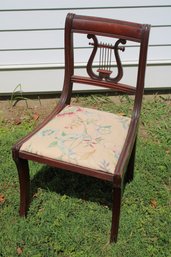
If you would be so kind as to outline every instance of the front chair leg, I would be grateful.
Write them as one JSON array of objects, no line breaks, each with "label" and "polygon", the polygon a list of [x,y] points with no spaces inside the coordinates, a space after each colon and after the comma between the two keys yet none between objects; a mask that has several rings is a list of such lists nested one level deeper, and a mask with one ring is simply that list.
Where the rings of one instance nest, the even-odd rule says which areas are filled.
[{"label": "front chair leg", "polygon": [[121,188],[117,187],[114,187],[113,190],[113,198],[112,215],[112,223],[111,230],[110,243],[115,242],[116,244],[117,240],[119,225],[120,214],[121,204],[121,199],[122,193]]},{"label": "front chair leg", "polygon": [[29,171],[28,160],[18,158],[15,161],[17,167],[19,179],[20,187],[20,207],[19,212],[20,216],[26,216],[29,207],[30,197],[30,180]]},{"label": "front chair leg", "polygon": [[134,144],[130,158],[127,168],[126,175],[126,182],[131,182],[133,180],[134,174],[135,157],[136,149],[136,139],[134,143]]}]

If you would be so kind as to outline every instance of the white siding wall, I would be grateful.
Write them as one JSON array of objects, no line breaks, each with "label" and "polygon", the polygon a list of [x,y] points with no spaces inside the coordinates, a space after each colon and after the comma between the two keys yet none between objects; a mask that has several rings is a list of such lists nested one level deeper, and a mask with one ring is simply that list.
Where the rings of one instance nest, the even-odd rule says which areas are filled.
[{"label": "white siding wall", "polygon": [[[148,63],[146,81],[146,88],[166,88],[171,87],[171,13],[171,0],[123,0],[119,1],[109,0],[104,1],[100,0],[85,1],[77,0],[70,1],[68,0],[36,0],[23,1],[21,0],[0,0],[0,90],[0,94],[9,93],[13,91],[17,84],[21,84],[24,92],[41,92],[60,91],[62,88],[63,77],[64,57],[63,52],[64,42],[63,38],[65,17],[68,12],[86,15],[98,16],[144,23],[148,23],[152,25],[150,38],[148,56]],[[129,48],[125,60],[123,56],[125,67],[125,73],[130,74],[128,82],[132,82],[132,74],[135,68],[136,58],[134,52],[136,52],[136,46]],[[78,71],[81,72],[82,58],[87,51],[85,40],[79,40],[79,45],[85,48],[80,55],[80,50],[76,50],[76,60],[79,66]],[[75,89],[80,89],[80,86]]]}]

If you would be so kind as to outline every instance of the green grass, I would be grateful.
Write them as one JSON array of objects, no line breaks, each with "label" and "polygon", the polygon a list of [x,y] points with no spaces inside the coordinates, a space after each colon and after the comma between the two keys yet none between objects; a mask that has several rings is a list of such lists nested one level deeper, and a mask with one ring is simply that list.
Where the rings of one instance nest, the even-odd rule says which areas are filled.
[{"label": "green grass", "polygon": [[[123,197],[121,215],[119,235],[117,244],[109,244],[109,237],[111,222],[111,184],[81,175],[75,174],[34,163],[30,163],[32,192],[33,197],[27,219],[18,216],[19,198],[19,186],[16,168],[11,156],[11,145],[33,128],[34,122],[24,122],[19,125],[11,125],[1,121],[0,128],[0,196],[5,198],[0,203],[0,257],[26,256],[31,257],[110,257],[171,257],[169,226],[171,220],[169,203],[171,160],[171,107],[169,97],[163,97],[155,96],[149,100],[145,100],[143,106],[138,140],[134,180],[126,186]],[[93,95],[86,97],[77,97],[74,101],[79,104],[100,107],[104,110],[108,110],[112,112],[130,114],[131,98],[122,97],[115,103],[110,97],[109,101],[105,96]]]}]

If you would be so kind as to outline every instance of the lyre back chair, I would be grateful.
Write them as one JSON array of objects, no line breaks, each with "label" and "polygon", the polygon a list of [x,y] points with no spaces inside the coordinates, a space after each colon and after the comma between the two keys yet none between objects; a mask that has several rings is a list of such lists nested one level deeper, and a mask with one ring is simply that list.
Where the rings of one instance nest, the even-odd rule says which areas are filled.
[{"label": "lyre back chair", "polygon": [[[56,107],[48,117],[31,133],[15,144],[12,150],[14,160],[18,170],[20,186],[20,208],[19,212],[21,216],[25,216],[28,210],[30,199],[30,184],[28,160],[35,161],[59,168],[112,182],[112,192],[113,196],[112,209],[112,221],[110,242],[117,241],[122,193],[124,182],[132,180],[133,176],[136,141],[144,84],[149,32],[150,25],[134,23],[123,21],[72,14],[68,14],[66,18],[65,29],[65,72],[63,89],[60,100]],[[70,105],[73,83],[85,84],[107,88],[121,92],[135,95],[135,99],[131,118],[122,116],[115,114],[93,109]],[[131,86],[119,82],[123,75],[123,71],[119,55],[119,50],[124,50],[124,46],[128,40],[135,42],[139,45],[138,65],[136,81],[136,86]],[[74,68],[74,49],[73,36],[80,34],[87,36],[91,46],[92,52],[87,63],[86,70],[87,76],[76,75]],[[115,53],[117,68],[116,76],[112,75],[111,65],[112,63],[111,57],[113,52]],[[98,42],[98,36],[116,41],[116,44]],[[97,51],[100,56],[97,70],[94,70],[93,64]]]}]

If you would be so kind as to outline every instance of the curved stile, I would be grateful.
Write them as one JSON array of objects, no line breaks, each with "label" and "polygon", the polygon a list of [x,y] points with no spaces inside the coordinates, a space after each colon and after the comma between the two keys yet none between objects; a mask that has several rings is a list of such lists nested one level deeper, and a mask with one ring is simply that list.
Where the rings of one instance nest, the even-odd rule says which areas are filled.
[{"label": "curved stile", "polygon": [[[20,186],[20,216],[26,215],[29,207],[29,195],[30,185],[28,160],[35,161],[59,168],[66,169],[74,172],[83,174],[105,180],[111,181],[113,185],[113,196],[112,219],[110,242],[116,242],[118,233],[121,202],[124,181],[132,181],[134,164],[137,133],[143,92],[147,53],[149,30],[149,25],[96,17],[78,15],[74,14],[68,14],[66,18],[65,27],[65,71],[63,89],[59,103],[52,112],[35,130],[15,144],[12,149],[13,158],[16,164],[18,170]],[[135,100],[132,115],[126,137],[115,167],[113,168],[113,172],[108,172],[105,170],[92,168],[56,159],[22,149],[25,144],[31,140],[48,124],[54,119],[58,119],[58,114],[60,115],[70,103],[72,92],[73,83],[80,83],[109,88],[122,92],[135,94]],[[136,88],[119,82],[123,75],[123,71],[118,50],[125,50],[120,44],[125,44],[127,40],[140,43],[140,50]],[[89,39],[92,39],[94,48],[87,64],[87,72],[89,77],[74,75],[74,55],[73,34],[75,33],[87,34]],[[114,49],[118,72],[116,76],[112,78],[110,67],[111,61],[111,53]],[[99,71],[96,74],[92,69],[93,63],[98,47],[100,47]],[[97,35],[105,37],[110,37],[116,41],[114,46],[102,42],[98,43]]]}]

